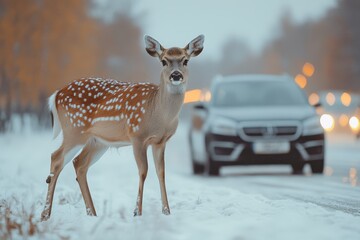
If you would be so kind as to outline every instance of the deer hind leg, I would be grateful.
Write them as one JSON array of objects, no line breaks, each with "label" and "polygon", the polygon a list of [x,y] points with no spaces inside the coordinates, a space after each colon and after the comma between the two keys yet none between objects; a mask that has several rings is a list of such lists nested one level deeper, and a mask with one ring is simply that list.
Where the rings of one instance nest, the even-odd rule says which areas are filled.
[{"label": "deer hind leg", "polygon": [[101,144],[94,139],[90,139],[79,155],[75,158],[73,162],[77,178],[78,183],[85,203],[87,215],[92,216],[97,216],[96,211],[92,199],[88,185],[87,180],[87,174],[89,167],[103,155],[107,151],[107,147]]},{"label": "deer hind leg", "polygon": [[142,214],[142,208],[143,194],[144,184],[147,174],[148,169],[148,165],[146,153],[146,148],[142,143],[137,141],[133,141],[133,147],[134,155],[137,165],[139,173],[139,186],[138,193],[135,210],[134,211],[134,216],[141,216]]},{"label": "deer hind leg", "polygon": [[45,206],[43,211],[41,215],[41,221],[45,221],[49,219],[51,214],[53,199],[55,189],[57,181],[58,178],[63,168],[66,164],[68,162],[73,158],[81,146],[76,146],[68,147],[63,143],[58,150],[57,150],[51,155],[51,159],[50,174],[47,178],[46,181],[48,184],[48,188]]},{"label": "deer hind leg", "polygon": [[153,145],[152,148],[155,166],[156,167],[156,171],[158,178],[160,186],[162,205],[162,213],[166,215],[170,215],[170,210],[167,197],[165,182],[165,165],[164,160],[165,144],[160,144],[162,145]]}]

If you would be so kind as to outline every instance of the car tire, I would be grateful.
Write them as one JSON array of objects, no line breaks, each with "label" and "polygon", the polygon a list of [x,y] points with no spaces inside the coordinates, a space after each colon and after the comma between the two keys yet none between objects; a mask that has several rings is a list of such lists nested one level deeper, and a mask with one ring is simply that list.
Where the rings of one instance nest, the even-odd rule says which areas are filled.
[{"label": "car tire", "polygon": [[192,159],[192,163],[193,173],[196,174],[200,174],[204,173],[205,169],[205,166],[202,164],[197,163],[193,160],[195,159]]},{"label": "car tire", "polygon": [[[205,169],[205,166],[202,164],[196,162],[194,158],[194,154],[192,141],[191,137],[189,137],[190,149],[190,153],[191,157],[192,165],[193,174],[200,174],[204,173]],[[191,136],[191,132],[190,130],[189,136]]]},{"label": "car tire", "polygon": [[216,163],[210,158],[209,157],[206,168],[206,173],[210,176],[219,176],[220,172],[220,166]]},{"label": "car tire", "polygon": [[293,163],[292,166],[292,174],[295,175],[302,175],[303,173],[304,164],[300,163]]},{"label": "car tire", "polygon": [[313,174],[322,174],[324,170],[324,160],[322,159],[323,160],[319,160],[311,162],[310,165],[311,169]]}]

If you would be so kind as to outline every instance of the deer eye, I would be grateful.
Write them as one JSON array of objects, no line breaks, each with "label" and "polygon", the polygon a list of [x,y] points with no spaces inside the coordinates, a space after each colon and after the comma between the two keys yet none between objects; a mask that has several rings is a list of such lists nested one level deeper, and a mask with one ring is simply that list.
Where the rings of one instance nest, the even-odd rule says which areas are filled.
[{"label": "deer eye", "polygon": [[166,61],[165,60],[161,60],[163,66],[167,66],[168,65]]},{"label": "deer eye", "polygon": [[183,65],[186,66],[187,66],[189,60],[186,59],[183,61]]}]

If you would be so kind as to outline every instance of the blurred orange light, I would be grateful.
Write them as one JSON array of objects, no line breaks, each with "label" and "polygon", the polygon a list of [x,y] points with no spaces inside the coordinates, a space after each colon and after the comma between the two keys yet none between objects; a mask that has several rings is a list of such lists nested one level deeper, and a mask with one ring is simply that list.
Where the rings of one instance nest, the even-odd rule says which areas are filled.
[{"label": "blurred orange light", "polygon": [[310,95],[308,99],[309,104],[314,105],[318,103],[320,99],[318,95],[319,94],[313,93],[311,94]]},{"label": "blurred orange light", "polygon": [[185,103],[197,102],[201,100],[201,90],[199,89],[196,89],[192,90],[186,91],[185,95],[184,102]]},{"label": "blurred orange light", "polygon": [[339,117],[339,122],[340,126],[345,127],[346,127],[349,121],[349,117],[347,115],[343,114]]},{"label": "blurred orange light", "polygon": [[206,91],[204,98],[205,101],[208,102],[211,100],[211,92],[210,91]]},{"label": "blurred orange light", "polygon": [[350,167],[349,174],[349,181],[351,185],[355,187],[357,184],[357,169],[353,167],[351,169]]},{"label": "blurred orange light", "polygon": [[332,106],[332,104],[333,106],[336,100],[335,95],[333,93],[329,92],[326,96],[326,100],[328,104]]},{"label": "blurred orange light", "polygon": [[307,84],[307,80],[305,76],[301,74],[298,74],[295,78],[295,82],[298,84],[300,88],[305,88]]},{"label": "blurred orange light", "polygon": [[352,99],[350,94],[346,92],[344,92],[341,96],[341,101],[344,106],[349,106],[351,103]]},{"label": "blurred orange light", "polygon": [[315,72],[315,68],[314,68],[313,64],[306,62],[308,63],[305,63],[302,70],[303,70],[303,74],[307,76],[307,77],[311,77],[314,73]]}]

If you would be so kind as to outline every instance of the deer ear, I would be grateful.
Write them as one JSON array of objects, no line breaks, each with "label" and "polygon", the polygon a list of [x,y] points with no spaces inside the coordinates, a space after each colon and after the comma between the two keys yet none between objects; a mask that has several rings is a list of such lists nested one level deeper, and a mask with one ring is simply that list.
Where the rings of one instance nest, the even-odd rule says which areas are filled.
[{"label": "deer ear", "polygon": [[151,37],[147,35],[145,35],[144,38],[145,40],[146,50],[149,54],[150,55],[154,57],[160,57],[160,56],[164,50],[164,49],[158,41]]},{"label": "deer ear", "polygon": [[195,56],[199,55],[202,52],[203,48],[204,39],[204,35],[200,35],[194,39],[187,45],[186,44],[185,50],[186,50],[188,55],[191,56]]}]

